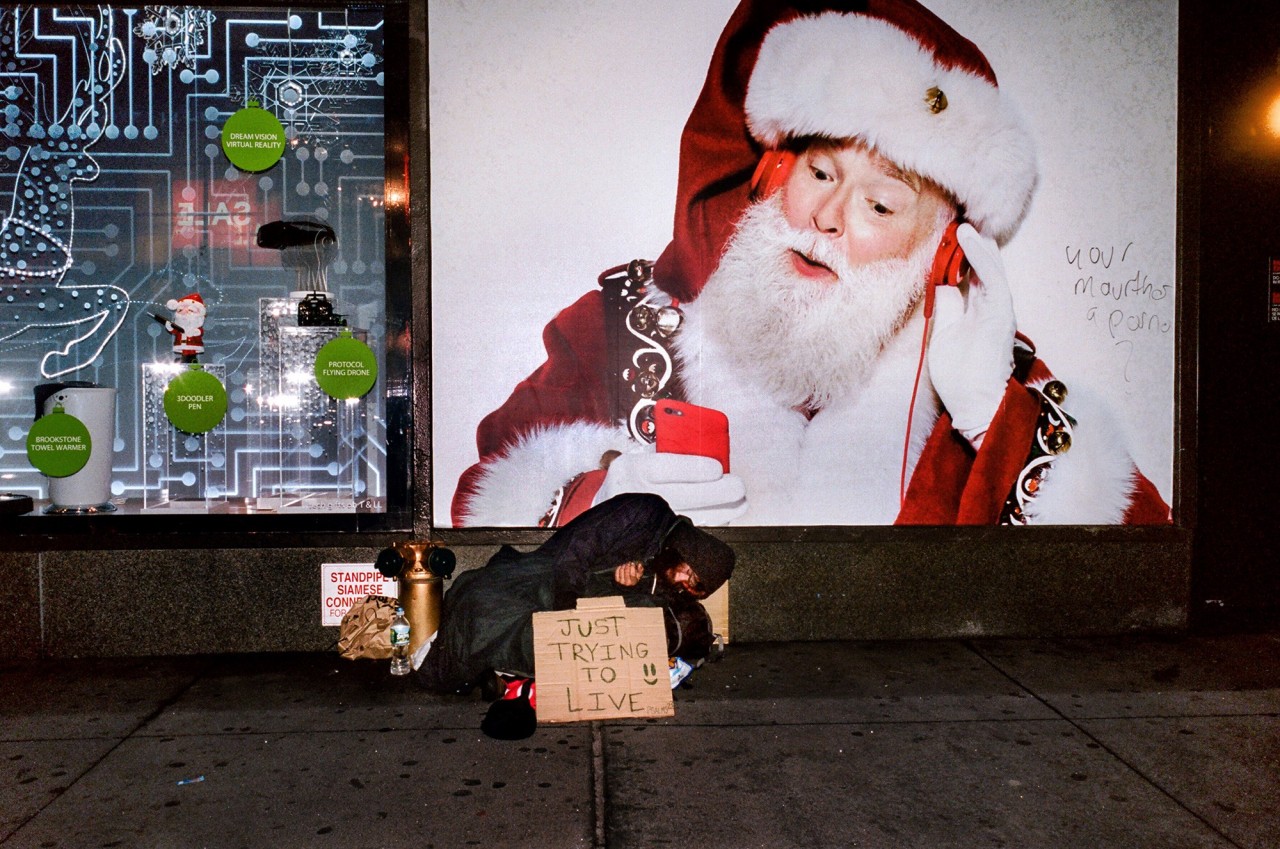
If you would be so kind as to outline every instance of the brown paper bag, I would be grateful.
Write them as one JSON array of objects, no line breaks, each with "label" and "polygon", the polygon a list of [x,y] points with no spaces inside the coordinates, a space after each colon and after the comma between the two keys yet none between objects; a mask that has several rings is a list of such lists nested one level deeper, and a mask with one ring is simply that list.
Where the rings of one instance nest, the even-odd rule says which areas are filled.
[{"label": "brown paper bag", "polygon": [[347,659],[390,659],[392,652],[390,637],[390,627],[395,615],[397,600],[386,596],[370,596],[354,603],[341,621],[338,647],[340,655]]}]

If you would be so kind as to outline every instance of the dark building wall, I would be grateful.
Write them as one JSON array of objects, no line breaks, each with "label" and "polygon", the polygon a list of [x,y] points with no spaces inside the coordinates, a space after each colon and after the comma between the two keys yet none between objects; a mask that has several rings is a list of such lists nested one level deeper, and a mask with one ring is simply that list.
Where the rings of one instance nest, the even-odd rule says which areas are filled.
[{"label": "dark building wall", "polygon": [[1280,139],[1265,130],[1265,108],[1280,92],[1280,11],[1241,2],[1223,4],[1184,3],[1184,87],[1197,109],[1198,134],[1189,140],[1184,158],[1194,155],[1200,170],[1194,177],[1197,193],[1184,198],[1181,214],[1197,222],[1198,232],[1188,231],[1185,252],[1193,252],[1198,266],[1199,386],[1197,464],[1199,470],[1192,612],[1206,620],[1237,620],[1273,616],[1280,603],[1277,534],[1280,512],[1276,484],[1280,471],[1275,436],[1280,413],[1280,322],[1268,322],[1268,262],[1280,258]]},{"label": "dark building wall", "polygon": [[[804,541],[734,541],[741,563],[731,586],[732,635],[735,641],[1088,635],[1185,629],[1189,553],[1186,535],[1109,528],[1094,532],[1053,532],[1036,541],[1005,529],[977,529],[958,533],[941,529],[898,533],[832,531],[829,538],[810,532]],[[275,547],[25,552],[0,556],[0,662],[25,661],[42,657],[105,657],[206,653],[334,650],[338,629],[320,625],[320,563],[374,561],[378,547],[297,545]],[[460,571],[480,566],[497,548],[492,543],[456,545]]]}]

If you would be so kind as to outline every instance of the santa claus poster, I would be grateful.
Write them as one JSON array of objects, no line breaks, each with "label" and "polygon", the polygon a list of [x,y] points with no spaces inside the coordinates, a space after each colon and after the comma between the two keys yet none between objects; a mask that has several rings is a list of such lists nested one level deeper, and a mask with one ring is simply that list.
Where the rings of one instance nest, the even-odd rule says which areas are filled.
[{"label": "santa claus poster", "polygon": [[[998,0],[804,4],[715,0],[634,4],[440,0],[429,5],[430,213],[433,520],[439,526],[550,526],[619,491],[656,491],[699,524],[762,526],[994,523],[1088,525],[1167,522],[1173,492],[1176,268],[1177,4]],[[863,277],[758,297],[732,274],[764,264],[764,250],[731,260],[722,231],[744,233],[747,206],[776,204],[778,219],[834,237],[837,229],[792,181],[852,198],[863,206],[839,220],[852,231],[858,214],[906,216],[853,179],[863,165],[915,193],[932,186],[960,212],[965,286],[930,286],[938,230],[886,261],[914,287],[902,298],[839,301],[832,291],[875,287]],[[795,154],[780,190],[748,203],[749,164],[773,147]],[[803,275],[837,277],[835,262],[793,244],[788,255]],[[736,25],[740,36],[721,46],[722,33]],[[709,72],[725,84],[704,92]]]}]

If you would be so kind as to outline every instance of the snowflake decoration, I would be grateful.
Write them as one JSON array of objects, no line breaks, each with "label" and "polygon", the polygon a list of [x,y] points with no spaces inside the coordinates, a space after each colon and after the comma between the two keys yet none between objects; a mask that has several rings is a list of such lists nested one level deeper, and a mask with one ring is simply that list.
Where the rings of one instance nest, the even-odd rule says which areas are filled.
[{"label": "snowflake decoration", "polygon": [[171,70],[181,66],[194,70],[196,62],[200,57],[200,48],[206,43],[207,35],[215,19],[213,12],[207,10],[175,6],[147,6],[144,11],[144,19],[135,27],[134,32],[143,38],[146,45],[143,55],[144,60],[151,66],[153,74],[158,73],[164,68]]}]

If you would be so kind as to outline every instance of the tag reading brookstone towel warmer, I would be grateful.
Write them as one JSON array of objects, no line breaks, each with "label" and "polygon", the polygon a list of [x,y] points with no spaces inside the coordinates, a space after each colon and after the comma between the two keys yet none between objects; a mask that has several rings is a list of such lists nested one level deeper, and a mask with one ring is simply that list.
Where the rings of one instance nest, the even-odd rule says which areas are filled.
[{"label": "tag reading brookstone towel warmer", "polygon": [[28,459],[35,468],[49,477],[60,478],[70,476],[81,470],[88,462],[92,449],[92,440],[87,426],[79,419],[65,412],[62,404],[57,404],[52,412],[36,420],[29,431],[26,442]]}]

